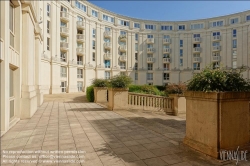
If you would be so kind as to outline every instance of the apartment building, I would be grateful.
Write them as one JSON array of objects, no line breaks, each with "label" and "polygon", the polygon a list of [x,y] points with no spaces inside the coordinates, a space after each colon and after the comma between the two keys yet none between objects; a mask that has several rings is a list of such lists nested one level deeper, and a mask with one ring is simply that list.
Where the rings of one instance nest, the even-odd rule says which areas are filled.
[{"label": "apartment building", "polygon": [[[136,84],[163,85],[167,83],[175,83],[188,81],[196,73],[211,64],[215,68],[222,66],[227,69],[249,66],[250,60],[250,11],[212,18],[187,21],[154,21],[131,18],[114,13],[98,7],[86,1],[73,0],[51,1],[37,1],[13,0],[11,1],[0,1],[1,22],[0,45],[0,55],[1,115],[1,135],[5,132],[19,120],[31,117],[43,100],[43,94],[66,93],[84,91],[94,78],[104,78],[108,79],[117,74],[124,74],[130,76]],[[243,74],[245,78],[250,78],[249,67]]]}]

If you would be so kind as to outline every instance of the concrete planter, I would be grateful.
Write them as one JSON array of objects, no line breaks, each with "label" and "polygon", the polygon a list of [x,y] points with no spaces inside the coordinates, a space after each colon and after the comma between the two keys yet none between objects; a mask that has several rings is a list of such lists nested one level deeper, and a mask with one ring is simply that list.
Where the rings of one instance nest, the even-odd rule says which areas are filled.
[{"label": "concrete planter", "polygon": [[128,88],[108,88],[108,109],[111,110],[124,110],[128,109]]},{"label": "concrete planter", "polygon": [[94,87],[94,101],[95,103],[99,103],[103,104],[107,103],[107,89],[109,88],[105,87]]},{"label": "concrete planter", "polygon": [[170,97],[174,98],[174,115],[176,116],[180,114],[185,114],[186,112],[186,100],[185,96],[178,94],[169,94],[169,98]]},{"label": "concrete planter", "polygon": [[183,143],[201,152],[213,157],[218,158],[221,150],[237,150],[237,147],[244,148],[245,145],[249,144],[249,106],[250,92],[224,92],[220,93],[212,92],[207,93],[203,92],[197,92],[189,91],[185,93],[186,101],[186,136]]}]

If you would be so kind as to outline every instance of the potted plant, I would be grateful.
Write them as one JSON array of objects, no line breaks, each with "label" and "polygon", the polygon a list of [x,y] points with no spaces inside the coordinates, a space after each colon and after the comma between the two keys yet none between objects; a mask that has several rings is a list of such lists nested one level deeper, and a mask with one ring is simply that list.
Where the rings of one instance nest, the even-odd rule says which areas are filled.
[{"label": "potted plant", "polygon": [[108,94],[108,109],[113,110],[122,110],[127,109],[128,105],[128,86],[132,83],[132,79],[129,76],[125,75],[116,75],[111,79],[109,83]]},{"label": "potted plant", "polygon": [[94,79],[92,82],[93,87],[94,85],[94,102],[97,103],[103,103],[103,104],[107,103],[107,80],[103,79]]},{"label": "potted plant", "polygon": [[183,143],[201,152],[213,157],[218,158],[221,150],[237,150],[238,147],[243,148],[244,146],[249,144],[249,112],[250,86],[249,82],[242,77],[241,70],[234,70],[226,71],[219,68],[213,70],[208,67],[206,67],[203,71],[195,75],[187,84],[187,90],[184,94],[186,98],[186,135]]}]

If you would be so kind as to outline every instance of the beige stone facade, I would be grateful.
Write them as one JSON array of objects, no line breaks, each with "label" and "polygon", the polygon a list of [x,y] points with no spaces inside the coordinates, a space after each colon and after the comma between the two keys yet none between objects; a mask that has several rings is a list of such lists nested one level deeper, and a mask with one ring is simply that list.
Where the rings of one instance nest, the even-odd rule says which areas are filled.
[{"label": "beige stone facade", "polygon": [[[134,80],[134,84],[147,84],[162,85],[169,82],[176,83],[190,79],[194,73],[198,72],[207,65],[213,63],[214,67],[221,65],[228,68],[235,68],[244,65],[249,67],[250,31],[250,11],[215,18],[175,22],[142,20],[119,15],[100,8],[86,1],[65,0],[61,1],[37,1],[13,0],[11,1],[0,1],[1,23],[0,41],[1,104],[1,133],[5,132],[19,119],[31,117],[43,100],[43,94],[50,94],[83,91],[91,84],[91,80],[95,78],[109,78],[120,73],[129,75]],[[249,78],[249,70],[243,73],[245,78]]]}]

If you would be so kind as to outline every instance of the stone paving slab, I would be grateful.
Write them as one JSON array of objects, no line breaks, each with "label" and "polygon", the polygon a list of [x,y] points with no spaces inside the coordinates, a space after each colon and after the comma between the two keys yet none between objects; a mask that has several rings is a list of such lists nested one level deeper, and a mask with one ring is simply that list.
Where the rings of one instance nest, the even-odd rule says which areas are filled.
[{"label": "stone paving slab", "polygon": [[[221,162],[189,149],[181,143],[185,135],[185,116],[175,117],[177,116],[170,116],[157,112],[147,112],[131,110],[125,111],[110,111],[94,103],[87,102],[84,93],[69,93],[71,94],[49,95],[45,95],[44,102],[31,119],[21,120],[1,138],[1,152],[6,151],[13,151],[17,154],[12,155],[4,153],[1,154],[1,165],[16,165],[57,166],[69,165],[84,166],[163,166],[168,165],[179,166],[222,165],[235,165],[235,162]],[[6,160],[6,156],[14,156],[16,161],[12,160],[14,163],[2,163]],[[26,156],[33,158],[28,161],[39,161],[39,163],[16,163],[24,161]],[[62,160],[69,161],[78,161],[78,163],[57,163]],[[241,161],[237,165],[249,165],[250,163]]]}]

